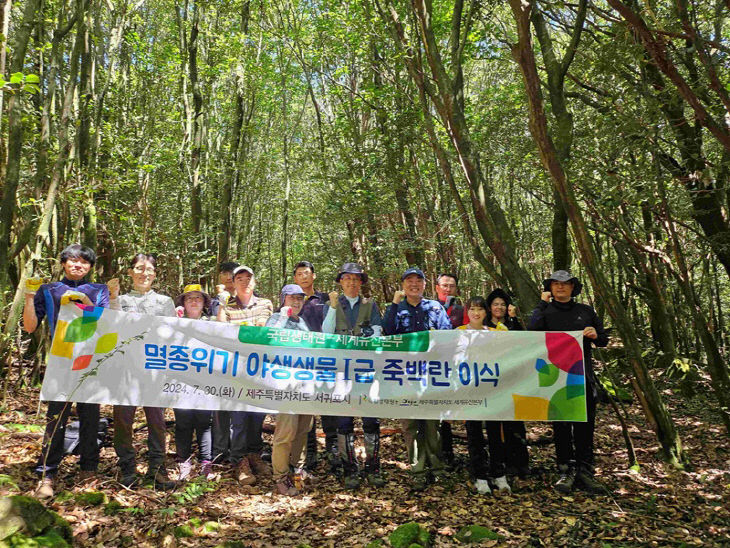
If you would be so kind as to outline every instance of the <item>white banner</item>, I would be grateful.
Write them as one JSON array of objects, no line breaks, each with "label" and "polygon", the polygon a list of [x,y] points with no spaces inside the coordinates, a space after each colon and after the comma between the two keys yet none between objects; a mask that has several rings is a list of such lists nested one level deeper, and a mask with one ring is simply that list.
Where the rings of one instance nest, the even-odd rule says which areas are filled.
[{"label": "white banner", "polygon": [[40,397],[45,400],[220,410],[241,410],[343,416],[367,416],[397,418],[488,420],[586,420],[585,389],[581,332],[432,331],[371,339],[128,313],[71,303],[61,308]]}]

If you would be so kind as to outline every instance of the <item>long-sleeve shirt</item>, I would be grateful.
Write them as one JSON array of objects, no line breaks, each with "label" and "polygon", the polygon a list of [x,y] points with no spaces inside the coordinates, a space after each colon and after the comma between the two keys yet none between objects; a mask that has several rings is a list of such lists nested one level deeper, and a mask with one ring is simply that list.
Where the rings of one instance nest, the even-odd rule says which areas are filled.
[{"label": "long-sleeve shirt", "polygon": [[310,331],[305,321],[301,316],[296,320],[291,317],[283,316],[279,311],[270,316],[266,323],[266,327],[272,327],[284,329],[289,329],[305,331]]},{"label": "long-sleeve shirt", "polygon": [[252,295],[246,305],[243,305],[238,297],[230,297],[223,309],[224,317],[224,321],[239,325],[264,325],[273,312],[273,303],[269,300]]},{"label": "long-sleeve shirt", "polygon": [[581,331],[587,327],[594,327],[598,336],[595,340],[584,337],[583,342],[586,378],[592,382],[596,383],[592,360],[592,347],[591,343],[597,347],[605,347],[608,343],[608,335],[605,330],[602,322],[592,307],[572,300],[566,303],[555,301],[550,302],[540,301],[532,313],[527,329],[535,331]]},{"label": "long-sleeve shirt", "polygon": [[388,306],[382,320],[383,331],[385,335],[403,334],[421,331],[452,329],[452,325],[444,308],[437,300],[422,299],[416,306],[410,305],[405,297],[399,304],[392,304]]},{"label": "long-sleeve shirt", "polygon": [[324,307],[329,298],[327,293],[314,291],[316,292],[312,295],[307,297],[300,312],[300,317],[304,319],[311,331],[320,332],[322,331],[322,323],[325,316],[324,311]]},{"label": "long-sleeve shirt", "polygon": [[123,295],[119,295],[118,299],[112,302],[112,308],[118,309],[127,312],[134,312],[149,315],[175,317],[177,316],[173,300],[168,296],[160,294],[152,290],[142,293],[133,289],[128,293]]},{"label": "long-sleeve shirt", "polygon": [[103,284],[90,283],[85,279],[74,281],[65,277],[59,281],[41,285],[34,297],[34,308],[39,324],[47,315],[50,334],[52,338],[55,330],[62,295],[68,291],[73,291],[85,294],[95,306],[104,307],[109,307],[109,292],[107,286]]}]

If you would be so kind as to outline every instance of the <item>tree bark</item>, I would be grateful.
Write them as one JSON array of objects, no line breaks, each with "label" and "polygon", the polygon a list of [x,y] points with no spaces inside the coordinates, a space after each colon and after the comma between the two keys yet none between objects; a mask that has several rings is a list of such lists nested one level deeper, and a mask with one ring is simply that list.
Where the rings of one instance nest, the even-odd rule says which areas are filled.
[{"label": "tree bark", "polygon": [[[451,48],[450,55],[452,74],[447,74],[431,24],[431,0],[412,0],[412,6],[417,19],[418,37],[421,46],[416,49],[409,48],[404,28],[394,7],[389,4],[386,10],[378,3],[378,9],[382,17],[387,23],[396,45],[403,54],[412,80],[426,94],[441,118],[459,158],[459,162],[468,186],[474,217],[479,233],[502,267],[502,272],[517,296],[516,301],[524,308],[529,307],[540,298],[537,285],[517,259],[513,232],[500,205],[495,198],[493,189],[482,173],[479,154],[472,145],[463,105],[463,78],[461,68],[461,59],[464,43],[462,36],[467,36],[475,13],[471,10],[462,25],[463,2],[456,2],[452,19]],[[421,57],[421,48],[431,71],[431,81],[426,75]]]},{"label": "tree bark", "polygon": [[633,325],[605,277],[595,252],[580,209],[564,170],[558,159],[554,145],[548,130],[530,32],[530,18],[533,2],[522,0],[509,0],[517,28],[519,42],[513,46],[512,53],[522,73],[529,106],[529,127],[538,148],[543,165],[550,175],[555,190],[559,192],[571,224],[578,251],[598,297],[602,299],[622,337],[634,374],[657,425],[656,432],[667,460],[678,466],[686,460],[680,439],[672,419],[648,372],[648,368],[642,358],[642,350]]}]

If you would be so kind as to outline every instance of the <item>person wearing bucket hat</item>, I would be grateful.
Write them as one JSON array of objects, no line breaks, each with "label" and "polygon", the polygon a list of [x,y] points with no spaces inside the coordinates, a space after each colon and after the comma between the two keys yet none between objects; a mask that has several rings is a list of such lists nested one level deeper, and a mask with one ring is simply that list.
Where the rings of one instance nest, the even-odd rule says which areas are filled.
[{"label": "person wearing bucket hat", "polygon": [[[332,291],[329,295],[329,304],[325,306],[325,317],[322,327],[323,332],[362,337],[380,336],[382,332],[380,311],[375,300],[366,298],[361,295],[361,287],[367,283],[368,275],[358,263],[350,262],[343,265],[335,279],[342,288],[344,295]],[[344,474],[344,484],[347,489],[357,489],[360,485],[360,472],[355,452],[354,417],[339,417],[337,430],[338,448]],[[380,472],[379,448],[380,444],[380,420],[376,417],[362,417],[366,457],[365,462],[365,477],[370,484],[377,487],[385,486],[385,481]]]},{"label": "person wearing bucket hat", "polygon": [[[262,428],[266,414],[249,411],[231,411],[231,436],[229,462],[238,481],[243,485],[252,485],[256,483],[259,476],[269,476],[271,472],[268,464],[261,459],[261,452],[263,448]],[[269,300],[254,295],[256,280],[253,269],[241,264],[232,273],[235,295],[230,296],[224,306],[219,307],[218,321],[242,325],[264,326],[273,313],[273,303]],[[214,455],[216,462],[220,460],[220,455]]]},{"label": "person wearing bucket hat", "polygon": [[557,270],[543,281],[543,291],[541,300],[533,311],[527,329],[538,331],[582,331],[585,381],[585,393],[587,412],[587,422],[553,422],[553,429],[559,478],[555,485],[556,492],[568,493],[575,487],[580,487],[592,492],[600,492],[604,489],[594,478],[594,437],[597,391],[597,380],[594,372],[592,358],[592,346],[605,347],[608,343],[608,336],[600,319],[592,307],[575,301],[574,297],[581,293],[582,286],[581,282],[565,270]]},{"label": "person wearing bucket hat", "polygon": [[[214,476],[212,469],[212,410],[174,408],[175,422],[174,432],[176,452],[176,458],[178,465],[178,481],[184,481],[188,479],[192,471],[192,445],[194,432],[198,443],[199,460],[201,468],[200,475],[208,480],[212,480]],[[209,309],[211,301],[210,297],[202,288],[201,284],[188,284],[174,300],[176,306],[183,307],[183,317],[195,320],[207,321],[211,319],[206,313]]]},{"label": "person wearing bucket hat", "polygon": [[[440,330],[452,329],[451,323],[443,307],[437,301],[422,298],[426,287],[425,275],[419,267],[410,267],[402,274],[402,290],[395,292],[392,303],[387,308],[382,321],[383,330],[386,335],[404,334],[435,329]],[[430,476],[438,479],[444,474],[444,464],[441,457],[441,445],[439,420],[402,419],[401,423],[407,447],[413,481],[411,485],[414,490],[424,490],[431,480]]]},{"label": "person wearing bucket hat", "polygon": [[[293,414],[281,412],[277,415],[272,447],[272,465],[276,491],[281,495],[296,496],[300,491],[294,484],[291,474],[291,466],[296,473],[300,473],[304,464],[301,458],[307,437],[314,419],[313,415]],[[305,321],[300,315],[307,295],[298,284],[286,284],[280,292],[281,304],[280,310],[272,315],[267,322],[267,327],[305,331],[310,331]]]}]

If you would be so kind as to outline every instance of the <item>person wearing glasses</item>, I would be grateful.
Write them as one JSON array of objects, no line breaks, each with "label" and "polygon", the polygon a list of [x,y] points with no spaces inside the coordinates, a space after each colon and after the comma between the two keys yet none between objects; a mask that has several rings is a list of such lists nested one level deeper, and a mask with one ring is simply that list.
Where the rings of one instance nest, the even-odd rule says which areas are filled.
[{"label": "person wearing glasses", "polygon": [[[108,283],[110,295],[110,308],[123,311],[149,315],[175,317],[177,316],[173,300],[168,296],[158,293],[151,288],[156,278],[157,259],[154,254],[138,253],[132,258],[128,272],[133,288],[128,294],[120,295],[119,281],[115,279]],[[175,483],[169,478],[165,462],[166,448],[166,428],[163,407],[144,407],[148,430],[148,468],[144,481],[154,484],[155,489],[168,490],[175,488]],[[135,487],[139,482],[136,466],[136,454],[133,444],[133,423],[137,407],[130,405],[115,405],[113,410],[114,426],[114,447],[118,457],[121,476],[120,483],[126,487]]]}]

